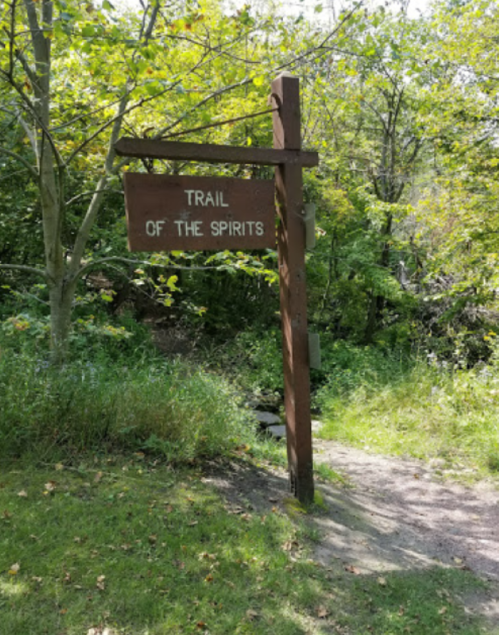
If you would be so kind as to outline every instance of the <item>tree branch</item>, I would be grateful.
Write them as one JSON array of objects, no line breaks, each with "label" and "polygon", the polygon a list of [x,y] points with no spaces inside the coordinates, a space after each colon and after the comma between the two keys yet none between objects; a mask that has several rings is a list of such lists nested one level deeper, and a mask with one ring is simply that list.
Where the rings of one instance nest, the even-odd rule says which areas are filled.
[{"label": "tree branch", "polygon": [[33,167],[26,159],[17,153],[0,146],[0,153],[11,157],[23,164],[26,168],[30,174],[32,178],[37,182],[39,178],[39,174]]},{"label": "tree branch", "polygon": [[171,263],[159,264],[155,264],[145,260],[139,260],[115,256],[117,257],[111,257],[99,259],[87,264],[80,268],[76,274],[75,278],[79,279],[89,271],[96,268],[109,266],[110,267],[116,269],[113,265],[113,263],[119,263],[137,266],[142,266],[164,268],[182,271],[191,271],[218,270],[220,267],[212,266],[184,266]]},{"label": "tree branch", "polygon": [[24,265],[8,264],[4,264],[0,263],[0,269],[9,270],[14,270],[21,271],[27,273],[34,274],[41,277],[46,281],[49,282],[51,279],[47,272],[41,269]]}]

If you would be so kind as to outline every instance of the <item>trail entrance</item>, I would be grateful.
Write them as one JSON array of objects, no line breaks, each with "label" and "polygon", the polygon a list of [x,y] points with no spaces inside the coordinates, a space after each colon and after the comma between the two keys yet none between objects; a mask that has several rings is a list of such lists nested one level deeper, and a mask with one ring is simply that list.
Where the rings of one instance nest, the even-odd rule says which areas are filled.
[{"label": "trail entrance", "polygon": [[[291,491],[302,502],[312,502],[314,493],[310,405],[309,360],[305,266],[306,231],[305,226],[306,213],[303,203],[302,168],[319,165],[318,153],[301,150],[299,79],[283,73],[271,83],[271,96],[273,123],[274,148],[247,148],[143,139],[121,138],[115,146],[117,154],[130,157],[223,163],[275,165],[275,182],[208,177],[178,177],[129,173],[124,176],[130,250],[138,251],[251,249],[274,248],[277,240],[283,346],[284,391],[288,461]],[[274,191],[277,199],[278,226],[276,231]]]}]

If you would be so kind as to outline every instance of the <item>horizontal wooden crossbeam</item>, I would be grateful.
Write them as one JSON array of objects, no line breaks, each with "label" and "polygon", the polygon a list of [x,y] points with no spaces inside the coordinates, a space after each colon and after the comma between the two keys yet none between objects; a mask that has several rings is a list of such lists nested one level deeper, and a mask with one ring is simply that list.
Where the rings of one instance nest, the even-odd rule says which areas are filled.
[{"label": "horizontal wooden crossbeam", "polygon": [[142,139],[123,137],[115,145],[115,150],[118,155],[122,156],[142,158],[179,160],[220,163],[250,164],[263,165],[274,165],[291,164],[303,167],[313,167],[318,165],[319,161],[318,153],[309,151],[229,146],[209,144],[202,144]]}]

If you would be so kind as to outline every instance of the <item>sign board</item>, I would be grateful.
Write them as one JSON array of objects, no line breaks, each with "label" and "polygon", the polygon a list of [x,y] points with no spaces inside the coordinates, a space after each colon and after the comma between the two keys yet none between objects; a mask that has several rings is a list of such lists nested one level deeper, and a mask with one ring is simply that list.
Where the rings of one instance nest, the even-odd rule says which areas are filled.
[{"label": "sign board", "polygon": [[254,249],[275,248],[276,242],[275,209],[275,188],[273,180],[248,180],[231,178],[175,176],[135,173],[125,173],[124,181],[129,247],[130,251]]},{"label": "sign board", "polygon": [[274,182],[223,178],[168,176],[129,173],[124,176],[130,250],[146,251],[177,250],[210,250],[274,248],[277,238],[283,342],[284,391],[286,418],[286,433],[291,490],[303,504],[314,501],[313,462],[310,405],[309,362],[319,363],[318,339],[312,336],[309,349],[305,263],[305,248],[312,246],[314,235],[312,209],[303,207],[303,168],[318,165],[318,153],[302,151],[301,144],[299,79],[283,72],[271,84],[274,148],[259,148],[173,142],[156,139],[121,139],[114,145],[118,156],[203,162],[212,162],[275,166],[275,186],[278,203],[279,224],[275,225]]}]

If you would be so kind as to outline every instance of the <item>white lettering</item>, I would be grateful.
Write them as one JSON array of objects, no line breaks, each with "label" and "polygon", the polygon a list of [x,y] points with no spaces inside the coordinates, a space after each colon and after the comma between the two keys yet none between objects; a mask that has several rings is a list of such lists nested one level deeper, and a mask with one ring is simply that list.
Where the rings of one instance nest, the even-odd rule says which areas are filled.
[{"label": "white lettering", "polygon": [[193,203],[191,203],[192,194],[196,191],[194,190],[184,190],[188,197],[188,204],[189,206]]},{"label": "white lettering", "polygon": [[204,206],[204,195],[203,191],[197,190],[195,192],[195,205],[198,206]]},{"label": "white lettering", "polygon": [[222,191],[218,194],[220,194],[220,206],[223,207],[229,207],[229,206],[226,202],[225,204],[223,198],[224,192]]},{"label": "white lettering", "polygon": [[174,222],[177,227],[178,235],[179,237],[198,236],[203,236],[202,227],[203,221],[193,221],[191,222],[174,220]]},{"label": "white lettering", "polygon": [[210,227],[212,237],[213,236],[218,236],[219,234],[219,225],[217,221],[212,221]]},{"label": "white lettering", "polygon": [[215,206],[215,202],[214,202],[212,193],[210,192],[209,191],[206,195],[204,203],[206,207],[209,204],[214,207]]},{"label": "white lettering", "polygon": [[152,237],[156,235],[156,225],[155,221],[146,221],[146,233],[147,235]]},{"label": "white lettering", "polygon": [[180,238],[183,234],[182,233],[182,225],[186,224],[185,223],[184,221],[174,221],[174,222],[177,227],[178,235]]},{"label": "white lettering", "polygon": [[194,221],[192,222],[185,222],[185,235],[188,236],[190,235],[195,236],[202,236],[203,234],[200,227],[202,225],[202,221]]},{"label": "white lettering", "polygon": [[243,222],[237,221],[212,221],[210,224],[210,234],[215,237],[222,236],[223,234],[231,236],[254,236],[252,235],[261,236],[265,235],[265,226],[263,222],[259,221],[247,221]]}]

